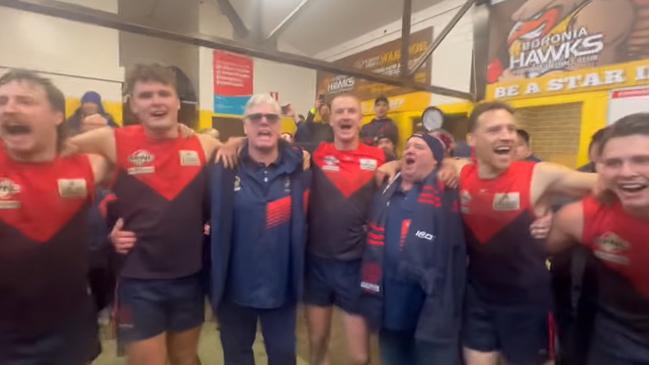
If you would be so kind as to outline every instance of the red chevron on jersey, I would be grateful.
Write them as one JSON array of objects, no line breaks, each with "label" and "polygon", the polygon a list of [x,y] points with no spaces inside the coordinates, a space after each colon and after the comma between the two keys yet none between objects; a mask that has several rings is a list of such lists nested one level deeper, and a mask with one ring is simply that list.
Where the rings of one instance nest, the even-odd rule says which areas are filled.
[{"label": "red chevron on jersey", "polygon": [[493,179],[479,179],[477,164],[473,163],[465,166],[462,170],[460,176],[460,203],[464,221],[476,238],[482,244],[486,244],[499,232],[514,221],[523,213],[531,209],[530,189],[534,163],[523,161],[518,161],[513,163],[504,173]]},{"label": "red chevron on jersey", "polygon": [[201,171],[206,162],[205,154],[198,137],[182,138],[159,140],[149,138],[141,125],[115,129],[115,135],[117,150],[117,166],[127,174],[134,177],[168,200],[173,200]]},{"label": "red chevron on jersey", "polygon": [[345,198],[349,197],[373,180],[376,169],[385,162],[385,154],[381,149],[374,147],[360,144],[356,150],[350,151],[341,151],[335,148],[334,143],[322,143],[314,153],[313,160],[317,167],[321,169],[327,178]]},{"label": "red chevron on jersey", "polygon": [[47,163],[19,163],[12,160],[5,154],[4,148],[0,148],[0,220],[19,231],[23,235],[31,240],[41,243],[46,243],[62,229],[89,201],[94,195],[94,176],[87,156],[80,155],[57,159]]},{"label": "red chevron on jersey", "polygon": [[292,200],[290,195],[283,198],[267,203],[266,208],[266,228],[267,230],[281,225],[285,223],[289,222],[291,215],[291,208]]},{"label": "red chevron on jersey", "polygon": [[593,196],[583,200],[584,223],[583,236],[582,242],[592,250],[594,254],[604,265],[625,277],[645,298],[649,299],[649,221],[632,216],[625,212],[618,200],[611,206],[599,203]]}]

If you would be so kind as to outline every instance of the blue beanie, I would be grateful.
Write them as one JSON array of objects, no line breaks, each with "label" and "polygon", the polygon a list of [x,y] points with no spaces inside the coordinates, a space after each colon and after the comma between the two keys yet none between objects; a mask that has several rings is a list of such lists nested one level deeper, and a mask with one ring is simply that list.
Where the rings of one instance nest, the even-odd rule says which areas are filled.
[{"label": "blue beanie", "polygon": [[418,132],[414,134],[409,138],[419,138],[425,141],[428,146],[432,152],[434,158],[438,164],[442,163],[444,156],[444,150],[443,143],[439,139],[428,134]]},{"label": "blue beanie", "polygon": [[89,91],[85,93],[84,94],[81,99],[81,104],[88,103],[92,103],[98,105],[99,113],[101,114],[105,114],[105,112],[104,108],[102,104],[101,97],[97,92],[93,91]]}]

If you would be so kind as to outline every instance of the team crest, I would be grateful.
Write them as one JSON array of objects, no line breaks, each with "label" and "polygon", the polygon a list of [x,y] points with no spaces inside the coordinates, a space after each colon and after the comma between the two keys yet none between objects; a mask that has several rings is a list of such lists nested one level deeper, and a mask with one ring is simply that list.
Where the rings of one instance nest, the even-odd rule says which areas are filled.
[{"label": "team crest", "polygon": [[291,189],[291,182],[289,177],[285,177],[284,182],[284,192],[289,193],[290,193]]},{"label": "team crest", "polygon": [[21,192],[21,187],[11,180],[7,178],[2,178],[4,179],[0,179],[0,210],[9,209],[16,209],[20,208],[20,201],[13,199],[15,195]]},{"label": "team crest", "polygon": [[614,233],[610,232],[607,232],[595,239],[595,256],[605,261],[611,262],[624,265],[629,265],[629,259],[626,255],[630,248],[630,244]]},{"label": "team crest", "polygon": [[240,190],[241,190],[241,180],[239,176],[235,176],[234,183],[234,191],[236,192]]},{"label": "team crest", "polygon": [[128,168],[128,175],[149,174],[155,172],[155,167],[149,165],[155,160],[155,156],[150,152],[146,150],[141,149],[134,152],[128,157],[128,161],[133,165],[133,167]]}]

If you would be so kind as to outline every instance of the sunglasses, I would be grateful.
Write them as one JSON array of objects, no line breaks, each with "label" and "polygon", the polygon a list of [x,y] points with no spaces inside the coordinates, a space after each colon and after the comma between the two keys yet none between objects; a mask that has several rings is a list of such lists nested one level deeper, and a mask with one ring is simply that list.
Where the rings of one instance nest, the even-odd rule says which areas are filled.
[{"label": "sunglasses", "polygon": [[246,118],[255,123],[259,122],[264,118],[266,119],[268,123],[274,123],[278,122],[280,118],[278,114],[271,114],[257,113],[253,113],[255,114],[250,114],[246,116]]}]

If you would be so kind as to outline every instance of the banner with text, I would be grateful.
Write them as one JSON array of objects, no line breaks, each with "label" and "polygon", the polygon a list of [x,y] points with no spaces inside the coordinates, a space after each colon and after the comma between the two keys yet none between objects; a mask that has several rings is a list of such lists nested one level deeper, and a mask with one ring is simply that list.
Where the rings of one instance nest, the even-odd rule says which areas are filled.
[{"label": "banner with text", "polygon": [[649,63],[649,33],[645,31],[649,26],[649,0],[641,0],[492,0],[489,6],[489,61],[487,67],[487,99],[539,96],[569,92],[587,91],[647,83],[647,67]]},{"label": "banner with text", "polygon": [[247,101],[253,92],[253,59],[246,56],[223,51],[215,50],[213,54],[214,99],[214,113],[241,115],[244,113],[244,107]]},{"label": "banner with text", "polygon": [[[334,74],[326,72],[318,71],[317,76],[317,95],[332,96],[339,93],[350,92],[356,95],[362,100],[373,99],[380,95],[392,96],[406,93],[412,90],[390,85],[363,80],[351,76]],[[400,72],[401,46],[401,38],[369,49],[334,62],[335,64],[389,76],[398,76]],[[410,35],[409,60],[409,67],[411,67],[421,58],[431,42],[433,35],[433,28],[427,28]],[[415,73],[414,78],[417,82],[430,84],[431,74],[431,63],[430,59]]]}]

